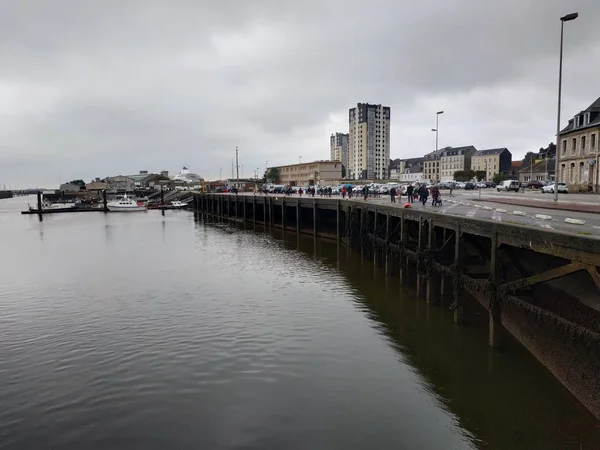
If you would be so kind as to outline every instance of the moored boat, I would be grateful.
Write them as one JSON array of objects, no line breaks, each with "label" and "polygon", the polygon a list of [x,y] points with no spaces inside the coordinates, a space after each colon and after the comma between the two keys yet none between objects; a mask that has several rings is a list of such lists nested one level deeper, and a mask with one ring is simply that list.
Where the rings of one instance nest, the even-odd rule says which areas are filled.
[{"label": "moored boat", "polygon": [[147,209],[146,205],[140,201],[136,201],[125,196],[121,199],[115,200],[107,203],[107,207],[109,211],[114,212],[127,212],[146,211]]}]

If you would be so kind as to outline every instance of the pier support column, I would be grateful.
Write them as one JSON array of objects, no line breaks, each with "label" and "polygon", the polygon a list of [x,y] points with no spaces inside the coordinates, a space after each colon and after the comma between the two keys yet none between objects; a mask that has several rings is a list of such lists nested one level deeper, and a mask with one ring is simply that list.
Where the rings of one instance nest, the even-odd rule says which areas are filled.
[{"label": "pier support column", "polygon": [[454,270],[458,272],[453,274],[453,314],[454,322],[459,324],[463,322],[464,311],[463,304],[460,294],[461,287],[460,280],[460,264],[462,260],[462,254],[463,250],[460,238],[461,233],[459,224],[455,229],[455,245]]},{"label": "pier support column", "polygon": [[360,213],[360,220],[359,231],[360,249],[361,259],[364,258],[364,229],[365,225],[364,223],[365,221],[364,216],[365,210],[361,208]]},{"label": "pier support column", "polygon": [[497,293],[498,273],[499,268],[498,259],[498,247],[497,234],[494,230],[491,237],[490,279],[490,282],[489,317],[489,335],[488,342],[490,347],[496,348],[500,346],[501,342],[501,323],[500,304]]},{"label": "pier support column", "polygon": [[265,196],[263,199],[263,225],[266,229],[267,223],[266,217],[267,205],[267,199]]},{"label": "pier support column", "polygon": [[339,246],[341,235],[340,211],[341,207],[340,201],[338,198],[336,205],[336,239],[339,248]]},{"label": "pier support column", "polygon": [[256,223],[256,213],[257,199],[255,195],[253,198],[252,208],[253,218],[253,224],[255,227]]},{"label": "pier support column", "polygon": [[271,197],[269,197],[269,227],[272,228],[273,224],[273,208],[274,210],[273,203],[273,198]]},{"label": "pier support column", "polygon": [[317,215],[318,217],[317,210],[317,204],[316,200],[313,200],[313,233],[315,240],[317,236]]},{"label": "pier support column", "polygon": [[37,194],[37,207],[38,213],[41,217],[42,211],[42,193],[41,191],[37,191],[36,196]]},{"label": "pier support column", "polygon": [[390,250],[389,252],[390,229],[390,214],[388,211],[386,215],[385,242],[384,255],[384,260],[385,274],[388,275],[391,273],[391,270],[389,258]]},{"label": "pier support column", "polygon": [[378,212],[376,207],[375,209],[374,215],[373,236],[374,237],[373,242],[372,248],[373,254],[373,267],[377,266],[377,255],[378,257],[377,247],[378,219]]},{"label": "pier support column", "polygon": [[300,199],[297,199],[296,204],[296,232],[299,237],[300,231],[301,218],[300,216],[301,212],[300,205]]},{"label": "pier support column", "polygon": [[107,199],[107,191],[105,190],[104,189],[102,194],[103,198],[103,210],[104,212],[108,212]]},{"label": "pier support column", "polygon": [[286,198],[282,197],[281,209],[282,219],[282,228],[284,232],[286,228],[285,215],[286,211],[285,210],[285,199]]},{"label": "pier support column", "polygon": [[246,221],[247,216],[246,205],[246,196],[243,196],[243,219],[245,223]]},{"label": "pier support column", "polygon": [[[426,290],[426,303],[436,303],[439,301],[440,293],[441,279],[440,274],[431,267],[428,270],[428,274]],[[434,223],[432,219],[429,220],[428,241],[428,250],[433,259],[437,246]]]},{"label": "pier support column", "polygon": [[425,269],[422,261],[423,257],[423,253],[425,245],[425,241],[424,237],[425,229],[423,222],[423,217],[419,215],[418,236],[418,240],[417,253],[418,257],[417,266],[417,297],[424,295],[426,292],[426,279],[424,275]]},{"label": "pier support column", "polygon": [[407,260],[404,251],[406,247],[408,240],[408,231],[404,215],[401,215],[400,220],[400,236],[399,243],[400,249],[398,261],[399,267],[399,277],[401,282],[404,283],[408,280],[408,275]]}]

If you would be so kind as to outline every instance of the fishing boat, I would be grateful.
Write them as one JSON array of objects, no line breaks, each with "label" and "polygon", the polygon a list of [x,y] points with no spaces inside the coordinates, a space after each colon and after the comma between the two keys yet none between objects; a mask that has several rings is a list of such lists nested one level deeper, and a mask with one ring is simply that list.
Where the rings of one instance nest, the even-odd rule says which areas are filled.
[{"label": "fishing boat", "polygon": [[136,201],[130,198],[125,195],[122,199],[118,199],[107,203],[107,207],[109,211],[114,212],[125,212],[146,211],[147,209],[146,205],[141,201]]},{"label": "fishing boat", "polygon": [[173,209],[179,209],[183,208],[187,206],[187,203],[180,201],[173,201],[172,200],[171,205]]}]

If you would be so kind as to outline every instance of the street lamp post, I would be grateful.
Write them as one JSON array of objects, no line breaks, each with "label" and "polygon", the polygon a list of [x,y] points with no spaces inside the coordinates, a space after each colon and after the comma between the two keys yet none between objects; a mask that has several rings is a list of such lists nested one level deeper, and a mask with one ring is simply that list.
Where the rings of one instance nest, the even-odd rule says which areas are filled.
[{"label": "street lamp post", "polygon": [[559,149],[560,145],[560,126],[561,104],[562,76],[563,45],[563,38],[564,24],[565,22],[574,20],[578,17],[578,13],[572,13],[560,18],[561,22],[560,45],[559,68],[558,95],[557,129],[556,136],[556,147],[555,170],[555,179],[554,200],[555,204],[558,200],[558,183],[559,181],[560,153]]},{"label": "street lamp post", "polygon": [[435,154],[434,161],[436,162],[436,166],[434,172],[437,176],[437,180],[435,181],[439,182],[440,177],[439,175],[441,168],[440,170],[439,163],[439,157],[438,153],[439,147],[439,143],[438,139],[439,133],[439,116],[445,112],[443,111],[438,111],[436,114],[436,128],[431,129],[436,133],[436,137]]}]

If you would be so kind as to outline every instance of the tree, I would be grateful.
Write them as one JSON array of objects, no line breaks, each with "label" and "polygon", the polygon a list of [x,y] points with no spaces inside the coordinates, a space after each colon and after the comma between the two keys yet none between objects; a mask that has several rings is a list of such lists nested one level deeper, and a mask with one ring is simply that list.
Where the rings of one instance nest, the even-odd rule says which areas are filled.
[{"label": "tree", "polygon": [[86,184],[83,180],[79,179],[75,180],[73,180],[68,183],[69,184],[77,185],[80,186],[81,189],[85,188]]},{"label": "tree", "polygon": [[470,170],[466,171],[459,170],[459,171],[454,172],[454,180],[457,181],[469,181],[473,179],[476,175],[475,171]]},{"label": "tree", "polygon": [[343,164],[342,167],[341,171],[342,175],[342,178],[346,178],[346,168]]},{"label": "tree", "polygon": [[499,184],[506,179],[507,179],[505,174],[503,173],[498,173],[494,175],[493,180],[494,183]]},{"label": "tree", "polygon": [[481,181],[485,179],[487,175],[486,171],[477,171],[475,172],[475,176],[477,180],[477,181]]},{"label": "tree", "polygon": [[276,167],[272,167],[274,168],[269,169],[267,173],[266,174],[266,181],[269,182],[274,183],[278,183],[280,178],[280,172],[278,168]]},{"label": "tree", "polygon": [[537,153],[532,152],[528,152],[525,156],[522,161],[522,166],[523,168],[531,166],[539,156]]}]

